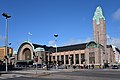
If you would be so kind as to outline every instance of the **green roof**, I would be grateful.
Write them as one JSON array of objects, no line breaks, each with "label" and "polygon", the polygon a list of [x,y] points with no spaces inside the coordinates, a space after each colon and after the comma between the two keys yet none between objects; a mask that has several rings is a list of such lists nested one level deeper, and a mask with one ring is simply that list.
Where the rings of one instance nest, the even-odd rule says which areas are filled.
[{"label": "green roof", "polygon": [[105,16],[104,18],[102,10],[100,6],[99,5],[96,9],[96,10],[94,14],[93,20],[96,20],[96,23],[99,24],[100,24],[100,20],[102,17],[105,21]]}]

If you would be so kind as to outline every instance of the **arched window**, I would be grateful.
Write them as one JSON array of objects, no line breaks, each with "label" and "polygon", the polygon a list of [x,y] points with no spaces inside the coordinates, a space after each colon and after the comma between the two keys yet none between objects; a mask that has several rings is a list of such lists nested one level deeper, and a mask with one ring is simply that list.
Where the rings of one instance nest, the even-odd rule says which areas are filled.
[{"label": "arched window", "polygon": [[25,48],[23,51],[24,59],[27,60],[31,60],[31,52],[29,48]]}]

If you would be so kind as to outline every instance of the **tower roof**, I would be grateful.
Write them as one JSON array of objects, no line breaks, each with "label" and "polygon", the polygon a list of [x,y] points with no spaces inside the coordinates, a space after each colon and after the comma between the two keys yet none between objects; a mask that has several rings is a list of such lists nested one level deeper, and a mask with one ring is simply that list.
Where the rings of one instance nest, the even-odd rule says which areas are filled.
[{"label": "tower roof", "polygon": [[96,9],[95,13],[94,14],[93,20],[97,20],[96,21],[98,25],[100,22],[100,18],[103,18],[105,21],[105,16],[104,18],[102,10],[100,6],[99,5]]}]

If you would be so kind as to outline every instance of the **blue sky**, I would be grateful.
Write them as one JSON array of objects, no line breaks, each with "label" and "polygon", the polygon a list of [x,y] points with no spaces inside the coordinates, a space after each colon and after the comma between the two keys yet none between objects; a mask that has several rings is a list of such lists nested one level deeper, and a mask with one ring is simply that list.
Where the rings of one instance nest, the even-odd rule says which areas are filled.
[{"label": "blue sky", "polygon": [[[93,27],[92,20],[94,13],[95,10],[97,6],[101,6],[101,7],[103,10],[103,15],[105,16],[106,22],[106,26],[107,32],[106,32],[109,38],[108,42],[117,46],[120,46],[120,1],[118,0],[0,0],[0,15],[1,13],[0,20],[0,46],[4,46],[5,28],[5,19],[2,15],[3,12],[9,13],[12,17],[9,20],[9,42],[13,43],[10,46],[14,48],[14,50],[17,50],[21,43],[25,41],[29,38],[31,42],[40,44],[44,45],[48,45],[50,46],[55,44],[54,41],[54,34],[58,34],[59,36],[58,35],[57,45],[60,46],[80,43],[88,41],[93,40]],[[28,34],[29,31],[32,35],[30,37]]]}]

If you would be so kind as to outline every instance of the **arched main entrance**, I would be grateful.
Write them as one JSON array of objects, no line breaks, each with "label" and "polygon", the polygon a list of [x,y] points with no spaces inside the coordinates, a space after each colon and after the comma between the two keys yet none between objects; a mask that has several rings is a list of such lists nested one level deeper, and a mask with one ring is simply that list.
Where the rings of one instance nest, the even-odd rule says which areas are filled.
[{"label": "arched main entrance", "polygon": [[26,48],[23,50],[23,54],[24,60],[31,60],[31,52],[29,48]]},{"label": "arched main entrance", "polygon": [[18,60],[33,60],[33,57],[34,53],[33,55],[34,51],[34,45],[33,47],[32,43],[28,42],[25,42],[21,44],[18,50]]}]

